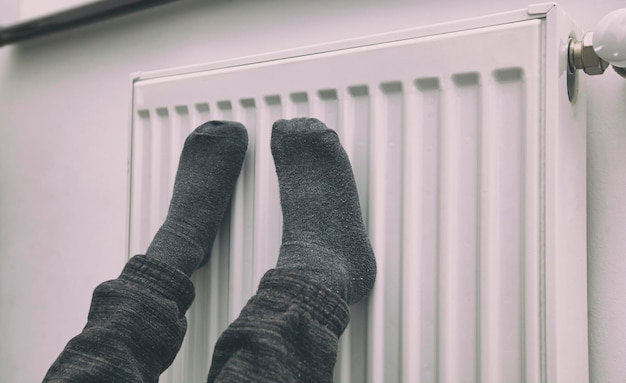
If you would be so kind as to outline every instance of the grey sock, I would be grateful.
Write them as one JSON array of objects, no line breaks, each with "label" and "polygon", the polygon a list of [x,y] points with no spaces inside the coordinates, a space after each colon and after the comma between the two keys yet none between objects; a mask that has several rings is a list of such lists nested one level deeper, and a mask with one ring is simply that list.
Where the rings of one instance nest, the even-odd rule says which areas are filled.
[{"label": "grey sock", "polygon": [[335,132],[316,119],[297,118],[288,121],[282,120],[274,122],[271,141],[271,147],[279,182],[281,203],[284,218],[282,243],[277,268],[297,270],[317,280],[341,296],[350,304],[357,302],[368,294],[372,287],[376,276],[376,264],[363,221],[355,181],[349,160]]},{"label": "grey sock", "polygon": [[196,129],[189,136],[185,142],[175,180],[173,195],[166,220],[156,234],[146,253],[177,268],[190,276],[194,270],[206,262],[221,221],[228,205],[244,160],[248,139],[244,126],[236,122],[218,121],[209,121]]}]

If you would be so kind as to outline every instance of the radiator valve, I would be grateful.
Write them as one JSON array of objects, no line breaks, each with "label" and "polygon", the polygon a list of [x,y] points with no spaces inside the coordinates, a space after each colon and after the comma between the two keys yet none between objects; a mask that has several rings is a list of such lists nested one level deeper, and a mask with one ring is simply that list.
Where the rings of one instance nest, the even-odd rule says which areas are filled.
[{"label": "radiator valve", "polygon": [[615,71],[621,76],[626,78],[626,8],[622,8],[610,13],[600,20],[595,31],[586,33],[580,41],[573,39],[570,40],[568,50],[569,67],[572,72],[579,69],[590,75],[596,75],[603,74],[608,66],[612,65]]},{"label": "radiator valve", "polygon": [[604,73],[609,64],[609,63],[598,56],[595,51],[592,43],[593,39],[593,33],[590,32],[585,34],[582,40],[571,40],[569,46],[569,64],[571,69],[582,69],[587,75],[599,75]]}]

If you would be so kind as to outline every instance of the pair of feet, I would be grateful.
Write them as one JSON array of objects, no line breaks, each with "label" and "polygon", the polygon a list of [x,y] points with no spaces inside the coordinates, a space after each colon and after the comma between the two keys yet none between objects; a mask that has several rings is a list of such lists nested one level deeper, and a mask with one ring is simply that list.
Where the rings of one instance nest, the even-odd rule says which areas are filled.
[{"label": "pair of feet", "polygon": [[[279,182],[281,204],[283,215],[283,234],[277,268],[293,270],[316,280],[342,297],[349,304],[357,302],[369,293],[375,280],[376,264],[363,222],[354,178],[348,158],[335,132],[316,119],[299,118],[275,122],[272,129],[271,146]],[[248,139],[244,126],[236,122],[210,121],[197,128],[186,140],[181,156],[167,218],[146,252],[147,256],[153,256],[175,267],[189,275],[207,260],[220,223],[230,200],[244,160]]]}]

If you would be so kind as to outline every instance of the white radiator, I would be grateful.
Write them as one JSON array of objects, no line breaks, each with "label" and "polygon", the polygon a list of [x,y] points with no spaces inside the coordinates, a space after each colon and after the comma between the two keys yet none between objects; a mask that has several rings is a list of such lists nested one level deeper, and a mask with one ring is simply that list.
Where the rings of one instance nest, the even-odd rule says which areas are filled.
[{"label": "white radiator", "polygon": [[275,264],[281,240],[281,216],[277,180],[269,147],[272,122],[280,118],[315,116],[337,131],[354,167],[364,215],[380,269],[371,299],[352,308],[352,322],[342,340],[336,372],[337,382],[560,382],[587,382],[585,146],[585,103],[582,88],[572,103],[567,99],[565,46],[569,36],[581,35],[555,4],[543,4],[499,15],[349,40],[224,62],[138,74],[133,76],[129,255],[144,252],[166,214],[179,154],[186,134],[208,119],[235,119],[247,126],[251,142],[229,216],[224,222],[209,265],[193,276],[198,296],[189,313],[189,331],[178,358],[161,382],[205,382],[213,346],[219,335],[254,292],[263,273]]}]

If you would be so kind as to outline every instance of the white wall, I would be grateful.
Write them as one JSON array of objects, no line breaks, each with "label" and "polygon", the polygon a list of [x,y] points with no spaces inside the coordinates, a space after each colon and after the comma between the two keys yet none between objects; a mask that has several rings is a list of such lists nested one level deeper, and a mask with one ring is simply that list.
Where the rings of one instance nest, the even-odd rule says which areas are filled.
[{"label": "white wall", "polygon": [[16,21],[19,17],[19,4],[14,0],[8,0],[4,1],[0,1],[0,25],[7,25]]},{"label": "white wall", "polygon": [[95,0],[20,0],[20,9],[19,20],[25,20],[49,15],[56,12],[63,11],[97,1]]},{"label": "white wall", "polygon": [[[39,381],[69,338],[80,331],[85,322],[92,289],[102,281],[116,277],[125,261],[129,78],[131,72],[192,64],[282,49],[526,7],[526,0],[494,0],[471,3],[459,0],[399,0],[371,2],[270,0],[260,1],[183,1],[72,31],[0,49],[0,337],[0,381],[15,382]],[[589,80],[588,189],[590,364],[593,382],[625,382],[626,378],[626,307],[624,300],[626,265],[626,204],[622,199],[626,192],[626,81],[612,73]],[[590,29],[606,13],[625,4],[623,0],[606,0],[589,5],[588,0],[565,0],[560,3],[585,29]]]},{"label": "white wall", "polygon": [[15,23],[29,20],[35,18],[47,16],[52,14],[98,1],[100,0],[2,0],[0,3],[0,25],[9,25]]}]

